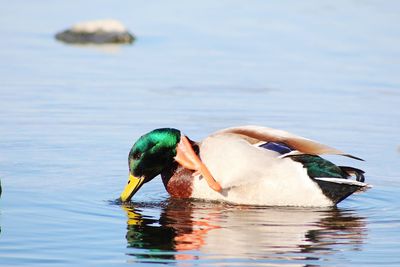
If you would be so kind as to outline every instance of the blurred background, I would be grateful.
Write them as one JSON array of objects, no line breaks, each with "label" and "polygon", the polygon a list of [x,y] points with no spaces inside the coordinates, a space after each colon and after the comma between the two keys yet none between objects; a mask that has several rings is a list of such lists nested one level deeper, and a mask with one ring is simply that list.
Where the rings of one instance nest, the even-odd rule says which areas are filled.
[{"label": "blurred background", "polygon": [[[131,146],[138,137],[150,130],[161,127],[176,127],[193,139],[200,140],[215,130],[236,125],[255,124],[287,130],[322,142],[363,158],[366,162],[350,162],[346,159],[334,158],[335,162],[354,166],[365,170],[367,179],[375,188],[364,194],[354,196],[339,206],[339,221],[358,221],[352,237],[332,236],[324,218],[332,218],[331,211],[321,217],[320,211],[310,211],[312,218],[303,223],[311,228],[271,229],[273,233],[297,233],[301,240],[278,252],[288,257],[284,260],[269,249],[279,245],[279,238],[272,244],[261,241],[251,246],[262,249],[231,254],[215,254],[193,247],[185,252],[197,259],[186,259],[188,264],[285,265],[400,265],[397,257],[400,220],[398,213],[400,146],[400,1],[204,1],[198,2],[172,1],[0,1],[0,177],[4,191],[0,203],[0,254],[4,265],[54,265],[83,264],[87,266],[113,264],[180,263],[181,257],[144,259],[138,256],[156,251],[164,255],[176,255],[178,246],[163,247],[144,245],[130,247],[126,239],[127,219],[136,216],[109,202],[118,197],[127,179],[127,156]],[[69,45],[55,40],[54,35],[78,22],[109,18],[120,20],[137,38],[132,45]],[[145,202],[135,211],[146,223],[162,232],[165,226],[159,219],[171,214],[168,196],[159,180],[155,180],[138,193],[138,201]],[[302,251],[302,255],[285,254],[310,243],[319,245],[321,241],[308,238],[317,224],[334,244],[319,254],[318,249]],[[245,217],[259,225],[276,215],[267,210],[254,209]],[[225,213],[227,207],[201,206],[190,207],[195,210],[190,218],[200,218],[203,212]],[[245,227],[235,214],[218,227],[229,229],[233,225]],[[220,235],[216,241],[230,243],[228,235]],[[361,234],[356,247],[343,245],[354,243],[352,238]],[[145,227],[138,231],[148,235],[152,231]],[[251,244],[251,240],[239,239],[239,244]],[[280,224],[292,225],[299,220],[294,219]],[[180,234],[180,228],[172,227],[172,232]]]}]

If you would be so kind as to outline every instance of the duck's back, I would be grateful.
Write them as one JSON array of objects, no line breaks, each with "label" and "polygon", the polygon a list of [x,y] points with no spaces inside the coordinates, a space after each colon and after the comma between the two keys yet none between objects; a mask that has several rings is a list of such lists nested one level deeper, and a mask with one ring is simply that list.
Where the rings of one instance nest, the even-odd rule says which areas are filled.
[{"label": "duck's back", "polygon": [[281,158],[278,152],[261,147],[257,144],[253,144],[246,138],[237,134],[218,134],[206,138],[200,145],[200,157],[223,188],[223,192],[219,193],[211,190],[205,181],[199,177],[195,177],[193,184],[193,188],[192,197],[205,199],[218,200],[222,200],[238,204],[292,206],[329,206],[333,205],[332,201],[324,195],[318,184],[307,175],[307,171],[302,164],[289,158]]}]

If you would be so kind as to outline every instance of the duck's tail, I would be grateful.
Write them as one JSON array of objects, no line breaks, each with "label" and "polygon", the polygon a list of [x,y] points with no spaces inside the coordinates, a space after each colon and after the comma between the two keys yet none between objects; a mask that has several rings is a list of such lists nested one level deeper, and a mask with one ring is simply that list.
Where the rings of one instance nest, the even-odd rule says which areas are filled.
[{"label": "duck's tail", "polygon": [[333,204],[337,204],[352,194],[357,192],[361,192],[365,191],[371,187],[371,186],[363,182],[355,180],[341,178],[323,177],[314,177],[313,180],[318,184],[325,196],[332,200]]}]

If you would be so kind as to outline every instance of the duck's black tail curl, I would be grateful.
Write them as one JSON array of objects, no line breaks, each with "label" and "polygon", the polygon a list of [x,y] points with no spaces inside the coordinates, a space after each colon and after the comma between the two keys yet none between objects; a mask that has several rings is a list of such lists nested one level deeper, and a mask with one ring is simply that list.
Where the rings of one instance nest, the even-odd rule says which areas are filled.
[{"label": "duck's black tail curl", "polygon": [[365,181],[364,171],[353,167],[345,166],[339,166],[340,169],[347,174],[349,175],[347,176],[355,175],[356,181],[363,182]]}]

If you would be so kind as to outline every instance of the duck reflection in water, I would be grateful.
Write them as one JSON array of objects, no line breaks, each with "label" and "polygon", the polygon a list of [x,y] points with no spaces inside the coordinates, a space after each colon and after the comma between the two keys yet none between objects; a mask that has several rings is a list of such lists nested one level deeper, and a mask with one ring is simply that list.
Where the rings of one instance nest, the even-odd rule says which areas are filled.
[{"label": "duck reflection in water", "polygon": [[[194,255],[187,254],[178,252],[197,251],[205,244],[206,234],[213,229],[219,228],[219,226],[215,225],[218,214],[201,214],[206,216],[200,218],[195,216],[194,209],[196,206],[185,200],[171,200],[163,205],[159,219],[144,215],[144,210],[150,208],[148,205],[137,204],[133,206],[122,205],[123,209],[127,212],[128,219],[127,234],[126,236],[129,247],[149,250],[140,252],[134,255],[139,258],[178,259],[195,259]],[[170,252],[177,252],[171,254]]]},{"label": "duck reflection in water", "polygon": [[[340,251],[350,251],[361,250],[366,234],[365,219],[356,215],[354,211],[335,208],[329,209],[273,208],[245,206],[231,206],[226,204],[202,202],[174,199],[170,199],[160,204],[138,203],[122,206],[128,217],[126,238],[128,243],[128,247],[134,249],[128,254],[135,257],[137,261],[190,260],[244,259],[261,260],[270,260],[281,259],[283,255],[287,260],[320,260]],[[161,213],[159,217],[154,215],[161,206]]]}]

